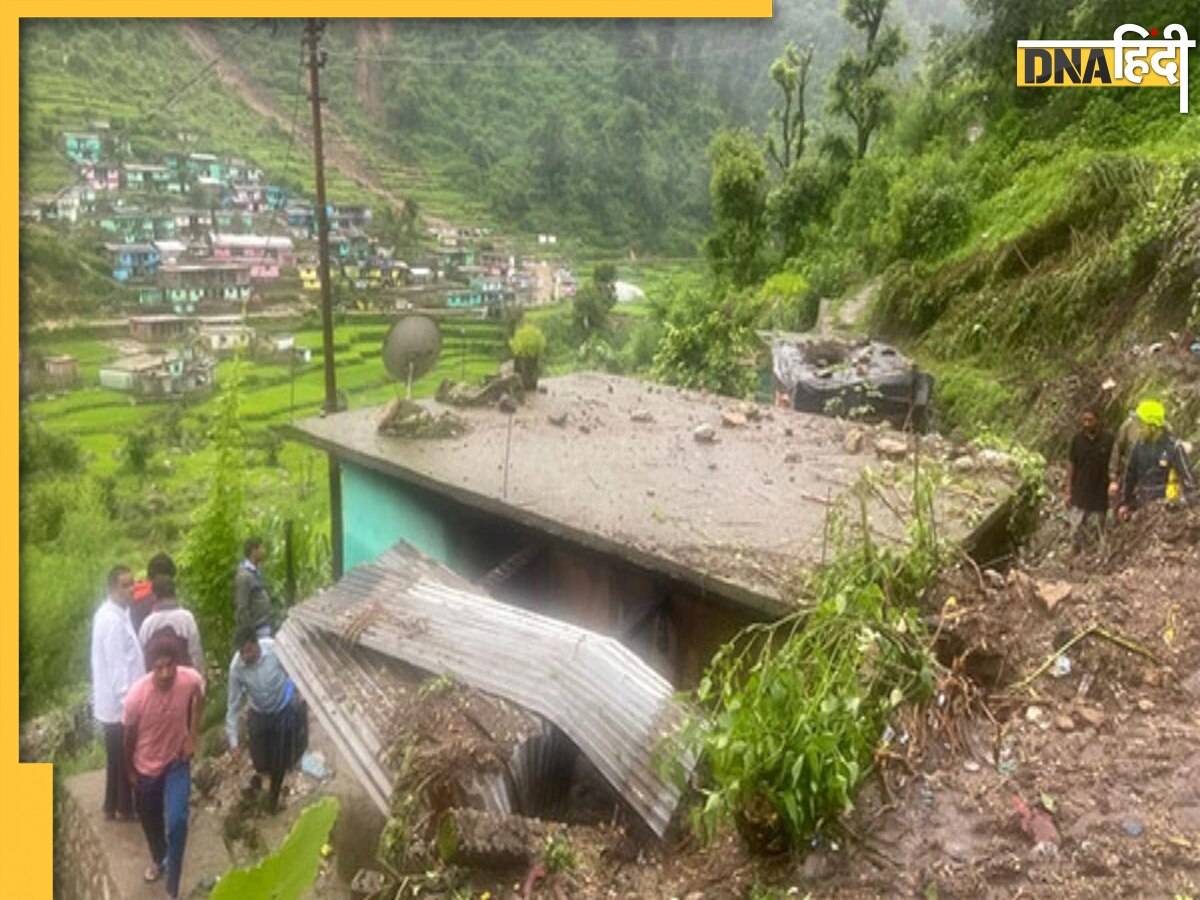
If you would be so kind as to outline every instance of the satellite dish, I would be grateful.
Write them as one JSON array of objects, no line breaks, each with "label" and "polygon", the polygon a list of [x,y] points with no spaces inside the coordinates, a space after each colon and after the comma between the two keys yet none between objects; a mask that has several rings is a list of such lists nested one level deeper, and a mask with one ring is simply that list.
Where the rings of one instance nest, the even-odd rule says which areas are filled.
[{"label": "satellite dish", "polygon": [[408,396],[411,400],[412,381],[432,369],[438,358],[441,344],[440,331],[436,322],[427,316],[404,316],[393,324],[383,343],[382,356],[386,370],[392,378],[406,383]]}]

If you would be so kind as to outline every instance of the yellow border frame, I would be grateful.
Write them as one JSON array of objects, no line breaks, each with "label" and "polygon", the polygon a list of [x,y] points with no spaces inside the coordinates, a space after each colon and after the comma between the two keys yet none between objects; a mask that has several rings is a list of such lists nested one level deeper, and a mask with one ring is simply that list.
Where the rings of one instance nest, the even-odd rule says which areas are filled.
[{"label": "yellow border frame", "polygon": [[[3,397],[4,444],[9,460],[0,503],[8,510],[2,533],[4,558],[12,589],[0,620],[4,646],[0,714],[3,753],[0,757],[0,796],[4,801],[0,834],[0,900],[39,900],[52,897],[52,768],[45,764],[18,765],[19,628],[18,581],[19,544],[17,447],[18,441],[18,376],[12,355],[0,376],[0,393]],[[560,3],[549,0],[411,0],[403,5],[353,1],[337,7],[344,17],[473,18],[770,18],[773,0],[566,0]],[[15,3],[6,32],[3,79],[4,164],[9,173],[4,186],[4,207],[11,211],[2,218],[3,260],[12,286],[18,276],[19,136],[19,31],[21,18],[92,17],[99,8],[79,2]],[[254,3],[256,13],[286,17],[328,15],[331,3]],[[106,17],[177,17],[156,4],[126,0],[104,5]],[[15,345],[19,340],[18,302],[15,291],[2,306],[3,328]],[[246,6],[219,2],[204,11],[211,17],[245,17]]]}]

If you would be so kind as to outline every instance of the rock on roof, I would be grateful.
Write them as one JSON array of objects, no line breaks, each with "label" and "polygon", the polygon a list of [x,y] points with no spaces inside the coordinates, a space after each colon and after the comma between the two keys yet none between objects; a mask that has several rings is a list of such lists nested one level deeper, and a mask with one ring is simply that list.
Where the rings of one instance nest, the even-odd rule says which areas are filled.
[{"label": "rock on roof", "polygon": [[[382,436],[376,431],[383,407],[304,420],[294,427],[296,436],[348,460],[471,506],[673,576],[769,616],[785,611],[784,587],[799,569],[821,561],[828,509],[853,485],[874,456],[845,451],[846,423],[832,418],[769,408],[616,376],[582,373],[542,381],[547,393],[528,395],[513,417],[507,496],[503,493],[507,416],[493,408],[460,409],[424,401],[434,415],[451,410],[469,424],[463,437],[437,440]],[[987,475],[962,496],[946,488],[938,497],[943,533],[960,540],[971,530],[973,514],[990,510],[1012,487],[1004,480]],[[900,541],[907,527],[891,509],[904,506],[903,489],[872,508],[871,525],[879,534]],[[716,440],[701,443],[693,434],[700,425],[712,428]]]}]

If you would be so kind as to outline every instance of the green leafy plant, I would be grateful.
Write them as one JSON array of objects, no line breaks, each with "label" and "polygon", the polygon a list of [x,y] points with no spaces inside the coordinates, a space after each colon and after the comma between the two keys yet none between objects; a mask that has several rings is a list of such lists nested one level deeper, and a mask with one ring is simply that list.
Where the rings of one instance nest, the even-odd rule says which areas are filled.
[{"label": "green leafy plant", "polygon": [[229,647],[233,637],[233,614],[232,593],[234,570],[239,557],[239,542],[244,540],[245,508],[244,460],[245,438],[241,418],[241,361],[236,358],[227,373],[217,403],[217,411],[211,434],[211,442],[215,452],[210,470],[206,497],[186,535],[181,561],[182,586],[206,638],[211,635],[212,646]]},{"label": "green leafy plant", "polygon": [[307,807],[298,819],[279,849],[251,868],[233,869],[222,876],[209,896],[209,900],[268,900],[299,900],[311,889],[319,872],[322,852],[339,812],[339,803],[336,797],[328,797]]},{"label": "green leafy plant", "polygon": [[920,700],[932,693],[935,665],[912,604],[936,570],[939,553],[929,514],[933,487],[923,480],[914,489],[915,506],[921,510],[907,549],[902,552],[875,546],[866,527],[865,499],[861,511],[860,533],[848,532],[841,516],[831,522],[839,551],[830,563],[805,580],[798,592],[805,602],[797,612],[773,624],[750,626],[718,652],[693,696],[700,712],[693,718],[682,740],[700,755],[707,778],[694,822],[702,833],[711,836],[721,822],[731,819],[751,846],[761,850],[797,846],[830,827],[852,806],[854,791],[870,769],[880,737],[895,708],[905,700]]},{"label": "green leafy plant", "polygon": [[576,868],[577,862],[575,852],[568,836],[565,832],[557,832],[547,837],[543,851],[543,858],[548,873],[553,874],[572,871]]},{"label": "green leafy plant", "polygon": [[697,389],[702,388],[732,396],[744,397],[754,388],[755,374],[751,361],[760,345],[754,331],[758,307],[753,297],[724,293],[715,289],[711,292],[682,291],[667,308],[663,324],[663,334],[654,357],[653,374],[664,381],[684,387]]}]

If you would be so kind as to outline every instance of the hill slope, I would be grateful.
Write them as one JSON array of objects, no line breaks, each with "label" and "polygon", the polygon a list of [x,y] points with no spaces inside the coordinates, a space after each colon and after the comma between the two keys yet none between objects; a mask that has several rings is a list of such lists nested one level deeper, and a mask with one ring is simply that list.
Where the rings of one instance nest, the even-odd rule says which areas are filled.
[{"label": "hill slope", "polygon": [[[332,21],[324,37],[330,194],[338,200],[394,207],[413,199],[426,218],[488,224],[509,235],[551,231],[589,250],[692,255],[708,219],[706,147],[715,129],[729,122],[765,129],[775,90],[765,72],[788,40],[817,45],[809,101],[812,116],[819,119],[825,78],[851,35],[832,0],[797,0],[779,5],[773,20],[740,22]],[[179,148],[183,133],[195,149],[253,158],[277,182],[312,192],[312,165],[308,136],[307,73],[301,70],[300,21],[135,21],[26,22],[21,31],[22,191],[56,191],[70,181],[59,132],[103,118],[130,141],[133,156]],[[914,49],[924,45],[931,23],[963,21],[961,5],[908,0],[897,5]]]}]

